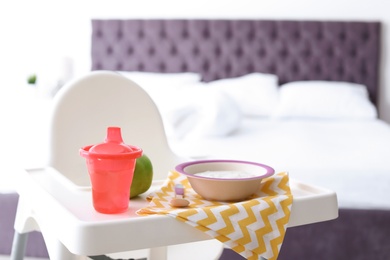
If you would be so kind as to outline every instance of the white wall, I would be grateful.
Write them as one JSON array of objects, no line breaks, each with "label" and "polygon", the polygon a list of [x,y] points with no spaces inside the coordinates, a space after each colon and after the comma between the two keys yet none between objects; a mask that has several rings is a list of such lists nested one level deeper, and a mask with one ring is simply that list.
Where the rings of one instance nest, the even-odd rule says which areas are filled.
[{"label": "white wall", "polygon": [[195,0],[191,1],[175,0],[103,0],[16,0],[0,2],[0,30],[1,34],[0,49],[0,71],[10,84],[16,84],[17,80],[23,81],[26,74],[37,71],[49,78],[63,73],[62,61],[65,56],[73,59],[74,76],[79,76],[90,70],[90,18],[243,18],[266,19],[355,20],[378,20],[383,22],[383,38],[381,84],[379,105],[381,117],[390,123],[390,67],[389,63],[390,55],[387,46],[389,42],[388,24],[390,23],[390,1],[384,0],[328,0],[324,1],[312,0]]}]

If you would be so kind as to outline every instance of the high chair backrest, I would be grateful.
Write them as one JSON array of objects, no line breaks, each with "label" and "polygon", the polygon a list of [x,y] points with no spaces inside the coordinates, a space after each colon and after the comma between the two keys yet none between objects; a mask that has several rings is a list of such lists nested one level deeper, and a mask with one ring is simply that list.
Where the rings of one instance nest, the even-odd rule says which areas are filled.
[{"label": "high chair backrest", "polygon": [[169,146],[159,111],[152,99],[142,88],[132,81],[116,72],[104,71],[95,71],[82,78],[69,83],[60,89],[54,99],[54,105],[50,129],[49,165],[57,169],[70,180],[79,185],[89,185],[89,181],[85,159],[79,155],[79,149],[84,146],[103,142],[106,136],[107,126],[117,126],[121,128],[123,139],[125,143],[140,147],[153,163],[154,173],[154,179],[165,179],[169,171],[173,169],[175,165],[183,160],[171,151]]}]

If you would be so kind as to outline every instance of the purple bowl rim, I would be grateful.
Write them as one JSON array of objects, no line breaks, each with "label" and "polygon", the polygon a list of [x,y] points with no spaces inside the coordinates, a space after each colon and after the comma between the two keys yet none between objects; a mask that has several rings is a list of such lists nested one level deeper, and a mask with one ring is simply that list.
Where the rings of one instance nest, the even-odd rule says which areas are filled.
[{"label": "purple bowl rim", "polygon": [[[276,172],[273,168],[269,166],[264,164],[251,161],[237,160],[214,159],[213,159],[209,160],[202,160],[190,161],[179,164],[175,167],[175,170],[180,173],[184,175],[189,176],[196,178],[203,179],[215,180],[232,181],[245,181],[250,180],[261,179],[266,178],[271,176]],[[259,166],[266,169],[267,172],[262,175],[256,176],[257,177],[241,178],[231,178],[227,179],[221,178],[216,178],[200,176],[197,176],[193,174],[186,173],[184,170],[186,167],[197,164],[208,163],[222,163],[241,163],[254,165]]]}]

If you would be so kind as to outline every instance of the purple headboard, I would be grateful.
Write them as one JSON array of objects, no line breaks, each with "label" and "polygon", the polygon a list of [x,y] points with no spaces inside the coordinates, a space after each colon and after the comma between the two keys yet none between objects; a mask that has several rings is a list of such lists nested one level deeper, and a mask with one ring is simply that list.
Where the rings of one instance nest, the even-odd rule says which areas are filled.
[{"label": "purple headboard", "polygon": [[279,76],[280,84],[300,80],[321,80],[354,82],[367,85],[371,100],[376,104],[378,91],[380,46],[380,22],[292,21],[264,20],[155,20],[92,20],[92,70],[148,71],[153,72],[199,72],[205,81],[238,76],[253,72],[273,73]]}]

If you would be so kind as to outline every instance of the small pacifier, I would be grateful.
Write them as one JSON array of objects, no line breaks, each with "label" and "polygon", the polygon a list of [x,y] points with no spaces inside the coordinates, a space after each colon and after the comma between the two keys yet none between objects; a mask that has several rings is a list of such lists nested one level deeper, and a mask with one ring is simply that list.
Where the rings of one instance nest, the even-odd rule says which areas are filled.
[{"label": "small pacifier", "polygon": [[184,199],[184,188],[182,184],[176,184],[175,187],[175,196],[172,200],[171,198],[170,205],[173,207],[186,207],[188,206],[190,202],[188,200]]}]

